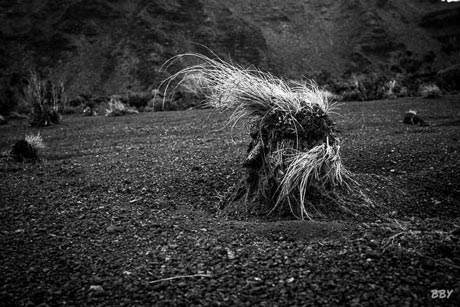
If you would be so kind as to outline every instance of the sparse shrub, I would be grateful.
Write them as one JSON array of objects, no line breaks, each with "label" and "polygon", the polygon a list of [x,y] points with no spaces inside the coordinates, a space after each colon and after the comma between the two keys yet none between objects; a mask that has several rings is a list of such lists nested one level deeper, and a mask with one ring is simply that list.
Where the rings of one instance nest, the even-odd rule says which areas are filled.
[{"label": "sparse shrub", "polygon": [[143,111],[145,107],[147,107],[152,98],[152,94],[149,92],[133,92],[128,94],[126,98],[127,102],[128,105],[135,108],[140,111]]},{"label": "sparse shrub", "polygon": [[441,97],[442,95],[441,91],[437,85],[433,84],[424,84],[420,86],[419,91],[419,95],[423,97],[424,98],[430,99],[437,98]]},{"label": "sparse shrub", "polygon": [[175,102],[171,99],[158,99],[152,101],[153,105],[153,111],[157,112],[160,111],[175,111],[179,109]]},{"label": "sparse shrub", "polygon": [[46,148],[41,137],[38,133],[37,135],[28,135],[23,139],[19,140],[14,144],[12,149],[10,153],[13,159],[18,162],[34,162],[39,160],[39,149]]},{"label": "sparse shrub", "polygon": [[75,114],[79,112],[79,107],[73,107],[69,105],[64,105],[61,109],[60,114],[67,115]]},{"label": "sparse shrub", "polygon": [[88,95],[89,96],[84,95],[80,95],[68,101],[68,106],[73,107],[78,107],[82,106],[90,100],[92,98]]},{"label": "sparse shrub", "polygon": [[385,90],[384,89],[386,83],[386,79],[382,76],[375,73],[370,74],[354,75],[353,74],[352,78],[355,85],[357,89],[361,92],[363,96],[363,100],[374,100],[383,99]]},{"label": "sparse shrub", "polygon": [[36,72],[32,72],[29,79],[29,83],[26,89],[26,100],[32,108],[32,113],[30,123],[33,126],[46,126],[52,124],[52,123],[57,124],[60,120],[59,107],[62,102],[63,92],[63,85],[56,85],[50,80],[45,81],[47,82],[42,81]]},{"label": "sparse shrub", "polygon": [[388,82],[386,78],[377,74],[373,73],[371,74],[353,74],[346,80],[333,80],[329,82],[328,87],[332,90],[345,101],[353,101],[376,100],[386,98],[388,93]]},{"label": "sparse shrub", "polygon": [[114,95],[115,96],[112,96],[108,104],[109,108],[107,110],[106,108],[106,113],[105,115],[109,117],[116,116],[121,116],[130,114],[134,114],[138,113],[138,111],[122,103],[119,97]]},{"label": "sparse shrub", "polygon": [[341,94],[342,98],[342,101],[361,101],[365,100],[365,98],[362,92],[357,89],[353,89],[345,91]]}]

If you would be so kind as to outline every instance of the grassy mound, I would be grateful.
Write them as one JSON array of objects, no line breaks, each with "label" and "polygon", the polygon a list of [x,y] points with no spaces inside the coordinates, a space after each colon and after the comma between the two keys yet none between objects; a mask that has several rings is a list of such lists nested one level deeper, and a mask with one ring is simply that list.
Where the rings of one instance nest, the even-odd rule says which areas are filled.
[{"label": "grassy mound", "polygon": [[164,82],[167,89],[175,79],[178,87],[192,75],[200,75],[200,82],[209,104],[217,108],[232,110],[229,120],[233,125],[243,118],[251,120],[250,142],[246,159],[243,164],[245,176],[227,199],[227,206],[235,203],[244,196],[244,204],[248,210],[271,213],[276,210],[280,213],[290,212],[301,219],[311,218],[317,214],[327,213],[328,208],[320,209],[317,205],[325,199],[332,200],[335,205],[342,206],[339,194],[355,192],[357,186],[350,174],[343,166],[340,156],[340,143],[334,129],[334,124],[330,117],[333,107],[325,93],[317,88],[314,83],[297,83],[280,79],[256,69],[246,69],[226,63],[220,59],[212,59],[196,54],[185,54],[173,58],[166,64],[166,68],[188,56],[197,57],[202,63],[185,68],[173,75]]}]

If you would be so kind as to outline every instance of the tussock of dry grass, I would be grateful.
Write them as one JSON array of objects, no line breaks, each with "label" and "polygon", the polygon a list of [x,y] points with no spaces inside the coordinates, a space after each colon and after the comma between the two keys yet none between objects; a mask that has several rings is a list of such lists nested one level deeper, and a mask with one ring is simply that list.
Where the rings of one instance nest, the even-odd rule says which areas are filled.
[{"label": "tussock of dry grass", "polygon": [[234,110],[230,121],[235,122],[244,117],[263,116],[268,112],[273,110],[292,114],[299,113],[302,109],[317,105],[326,113],[334,106],[328,102],[327,93],[318,89],[314,83],[299,83],[292,81],[285,81],[268,73],[253,69],[245,69],[236,65],[230,64],[220,59],[211,59],[199,54],[183,54],[172,58],[164,64],[165,69],[186,57],[198,58],[203,63],[185,68],[169,77],[164,83],[168,90],[173,80],[178,80],[177,86],[189,83],[192,78],[195,86],[199,85],[202,89],[202,93],[206,93],[210,105],[214,107]]},{"label": "tussock of dry grass", "polygon": [[26,135],[25,137],[25,141],[31,145],[33,147],[37,149],[43,149],[46,147],[44,143],[40,134],[39,132],[37,135]]},{"label": "tussock of dry grass", "polygon": [[109,107],[110,108],[106,109],[106,113],[105,115],[109,117],[114,116],[120,116],[130,114],[136,114],[139,112],[138,111],[122,103],[118,97],[114,96],[113,95],[108,103]]},{"label": "tussock of dry grass", "polygon": [[310,192],[334,195],[333,190],[337,188],[352,191],[356,186],[349,173],[342,164],[339,153],[339,139],[334,135],[333,123],[329,117],[334,107],[327,92],[322,91],[312,82],[300,83],[281,79],[256,69],[245,69],[239,66],[230,64],[220,59],[213,59],[197,54],[183,54],[173,58],[165,64],[166,68],[189,57],[198,59],[201,63],[184,68],[164,81],[166,91],[174,82],[178,86],[199,75],[199,85],[207,96],[207,103],[216,108],[232,110],[229,120],[234,126],[241,118],[251,119],[253,123],[251,134],[252,139],[244,165],[247,169],[246,188],[246,200],[271,204],[271,212],[278,207],[288,206],[293,214],[303,218],[311,218],[308,207]]},{"label": "tussock of dry grass", "polygon": [[419,90],[420,95],[424,98],[438,98],[442,96],[442,93],[438,86],[435,84],[425,84],[421,86]]}]

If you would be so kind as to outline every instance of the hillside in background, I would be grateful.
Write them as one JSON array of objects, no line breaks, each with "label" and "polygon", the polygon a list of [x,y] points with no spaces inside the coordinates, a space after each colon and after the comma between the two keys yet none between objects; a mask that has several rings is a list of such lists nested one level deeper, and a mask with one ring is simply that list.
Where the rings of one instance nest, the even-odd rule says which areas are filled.
[{"label": "hillside in background", "polygon": [[459,63],[460,37],[460,6],[455,3],[415,0],[400,1],[392,0],[302,0],[231,0],[227,1],[209,0],[47,0],[13,1],[0,1],[0,78],[9,85],[32,68],[40,71],[43,76],[65,81],[67,95],[72,96],[84,93],[103,95],[153,89],[168,75],[159,71],[162,64],[169,58],[180,53],[193,51],[210,55],[209,49],[225,59],[230,59],[244,66],[251,65],[291,78],[331,76],[337,77],[354,72],[411,73],[430,75],[441,69]]}]

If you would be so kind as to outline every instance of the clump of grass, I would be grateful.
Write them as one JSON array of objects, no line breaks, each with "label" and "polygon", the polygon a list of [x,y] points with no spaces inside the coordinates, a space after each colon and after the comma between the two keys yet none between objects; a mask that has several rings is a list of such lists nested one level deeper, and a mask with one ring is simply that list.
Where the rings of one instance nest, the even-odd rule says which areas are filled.
[{"label": "clump of grass", "polygon": [[13,159],[18,162],[22,162],[26,161],[34,162],[39,160],[39,150],[45,148],[41,135],[37,134],[38,135],[26,135],[24,139],[19,140],[14,144],[12,149],[10,153]]},{"label": "clump of grass", "polygon": [[25,137],[25,141],[27,142],[33,147],[37,149],[43,149],[46,147],[44,143],[40,134],[39,132],[37,135],[31,135],[33,134],[27,135]]},{"label": "clump of grass", "polygon": [[423,84],[425,85],[421,85],[419,89],[419,94],[424,98],[430,99],[442,97],[442,93],[439,87],[435,84]]},{"label": "clump of grass", "polygon": [[119,116],[131,114],[137,114],[138,112],[137,110],[122,103],[119,97],[118,97],[114,95],[114,96],[111,97],[109,102],[108,103],[109,108],[107,110],[106,108],[106,113],[105,115],[109,117],[115,116]]},{"label": "clump of grass", "polygon": [[415,110],[410,110],[405,113],[403,121],[404,124],[412,125],[427,126],[429,125],[419,116]]},{"label": "clump of grass", "polygon": [[339,151],[340,147],[330,115],[334,109],[334,104],[329,101],[327,92],[321,90],[312,82],[300,83],[281,79],[256,69],[246,69],[226,62],[220,59],[213,59],[197,54],[186,54],[174,57],[166,64],[166,68],[188,56],[200,59],[203,63],[184,68],[164,81],[167,89],[177,79],[177,87],[191,75],[199,75],[208,104],[216,108],[232,110],[228,121],[234,125],[243,118],[251,120],[250,142],[247,156],[243,164],[245,168],[245,178],[235,187],[233,195],[229,197],[228,205],[244,195],[246,207],[251,204],[255,210],[271,213],[278,209],[282,212],[288,211],[300,218],[312,218],[315,214],[314,202],[323,196],[338,201],[339,194],[334,191],[353,192],[357,186],[341,162]]}]

